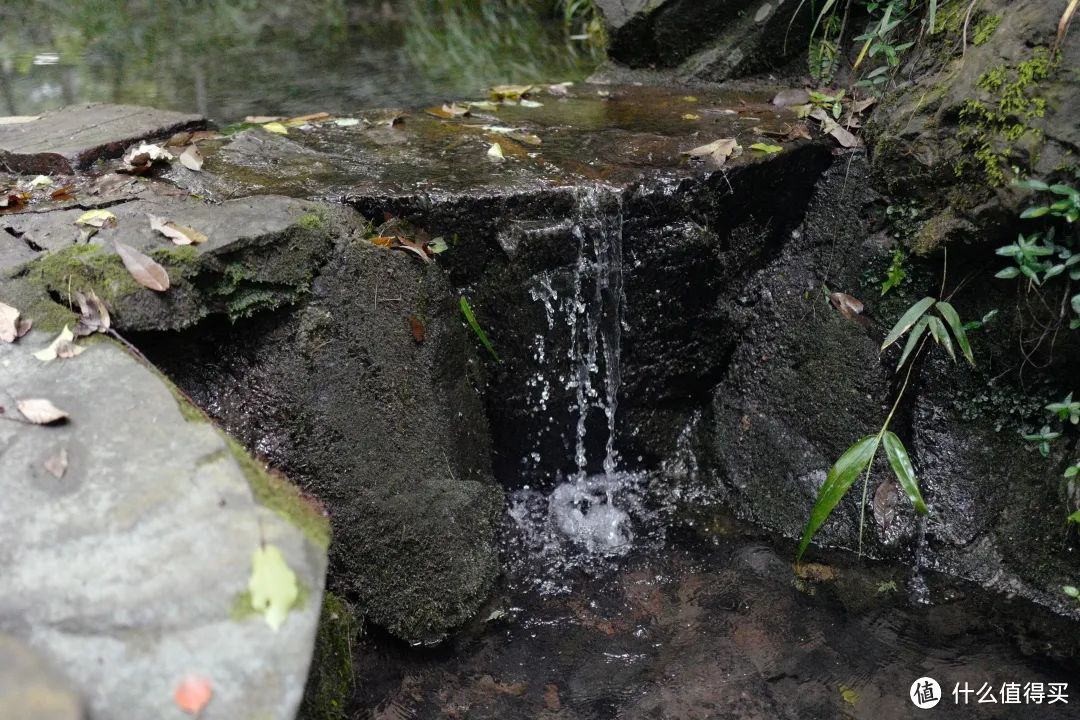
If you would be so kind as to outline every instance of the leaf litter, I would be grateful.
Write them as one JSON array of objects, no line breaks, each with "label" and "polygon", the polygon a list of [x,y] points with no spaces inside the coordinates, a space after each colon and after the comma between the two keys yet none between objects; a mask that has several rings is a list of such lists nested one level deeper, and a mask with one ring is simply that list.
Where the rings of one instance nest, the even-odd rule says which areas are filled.
[{"label": "leaf litter", "polygon": [[201,244],[207,242],[209,238],[204,234],[192,228],[174,222],[165,218],[147,214],[150,223],[151,229],[160,233],[171,240],[177,245],[184,245]]},{"label": "leaf litter", "polygon": [[114,240],[114,246],[124,265],[135,281],[146,288],[162,293],[170,288],[170,280],[165,268],[146,255],[123,243]]}]

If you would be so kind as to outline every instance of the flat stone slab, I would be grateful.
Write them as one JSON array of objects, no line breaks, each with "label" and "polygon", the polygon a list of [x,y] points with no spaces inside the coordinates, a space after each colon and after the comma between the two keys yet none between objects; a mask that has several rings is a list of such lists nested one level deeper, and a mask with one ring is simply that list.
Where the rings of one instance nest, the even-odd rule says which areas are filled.
[{"label": "flat stone slab", "polygon": [[81,720],[85,717],[80,699],[67,682],[43,662],[40,656],[20,641],[12,637],[0,633],[0,708],[4,709],[4,718],[38,720]]},{"label": "flat stone slab", "polygon": [[[161,379],[110,340],[91,343],[79,357],[43,363],[31,354],[50,339],[36,330],[14,344],[0,344],[0,366],[3,372],[0,484],[0,554],[0,631],[23,640],[54,667],[64,669],[96,720],[182,717],[172,698],[177,684],[191,673],[210,680],[214,696],[200,717],[204,719],[293,718],[302,696],[319,613],[326,563],[325,538],[315,510],[301,507],[287,518],[256,501],[254,477],[269,478],[230,445],[219,431],[190,412],[186,414]],[[276,632],[244,601],[255,551],[266,544],[279,548],[302,588],[301,598]],[[16,400],[44,397],[71,415],[65,424],[46,427],[19,422]],[[293,508],[265,487],[259,498]],[[68,467],[58,474],[55,458],[65,454]]]},{"label": "flat stone slab", "polygon": [[143,139],[167,136],[179,131],[204,128],[208,122],[201,116],[134,106],[90,103],[74,105],[47,113],[32,121],[12,124],[0,124],[0,165],[12,172],[68,175],[88,167],[97,160],[118,157],[131,145]]},{"label": "flat stone slab", "polygon": [[[455,115],[438,108],[406,112],[387,110],[357,113],[345,127],[333,119],[277,134],[256,126],[229,138],[199,143],[207,162],[199,174],[173,164],[164,177],[194,193],[220,199],[262,193],[325,199],[346,196],[387,197],[407,195],[515,194],[537,189],[599,182],[622,187],[656,175],[688,177],[718,170],[714,162],[690,162],[686,152],[721,138],[736,138],[743,151],[727,160],[727,167],[756,163],[771,156],[749,149],[758,141],[788,147],[806,143],[780,140],[800,121],[792,109],[772,106],[773,89],[726,91],[623,85],[583,85],[553,92],[546,86],[535,86],[524,104],[472,105],[468,115]],[[488,154],[494,144],[500,145],[501,159]]]}]

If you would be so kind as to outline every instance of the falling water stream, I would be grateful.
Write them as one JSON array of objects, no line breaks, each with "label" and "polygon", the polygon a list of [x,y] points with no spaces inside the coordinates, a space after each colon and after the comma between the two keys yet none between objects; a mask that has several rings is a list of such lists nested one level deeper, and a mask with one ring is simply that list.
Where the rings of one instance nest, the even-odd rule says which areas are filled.
[{"label": "falling water stream", "polygon": [[[907,718],[919,713],[908,697],[912,682],[925,675],[938,679],[943,695],[936,717],[1066,718],[1080,697],[1068,705],[966,705],[954,703],[953,688],[1076,681],[1079,665],[1061,654],[1062,636],[1071,626],[1028,605],[934,574],[838,554],[800,574],[793,571],[790,546],[725,514],[699,475],[691,440],[700,414],[681,430],[677,452],[660,467],[644,470],[619,454],[620,343],[625,314],[622,203],[619,193],[601,185],[577,190],[577,213],[549,229],[576,241],[576,263],[534,276],[527,295],[546,319],[547,334],[534,336],[530,352],[536,371],[527,384],[537,434],[521,465],[531,483],[509,493],[502,540],[505,575],[494,597],[472,625],[436,649],[406,648],[376,634],[358,647],[353,717],[382,719],[470,718],[480,720],[658,718],[677,720]],[[565,463],[542,463],[542,435],[568,431],[557,418],[570,418]],[[550,466],[565,468],[537,479],[537,469]]]}]

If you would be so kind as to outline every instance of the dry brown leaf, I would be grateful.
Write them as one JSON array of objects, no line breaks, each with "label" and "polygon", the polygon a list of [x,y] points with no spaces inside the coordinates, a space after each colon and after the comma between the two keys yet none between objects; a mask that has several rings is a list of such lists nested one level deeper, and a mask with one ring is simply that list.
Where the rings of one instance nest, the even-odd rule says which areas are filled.
[{"label": "dry brown leaf", "polygon": [[422,244],[413,241],[401,236],[397,236],[396,239],[398,244],[392,247],[396,249],[406,250],[411,252],[427,263],[432,262]]},{"label": "dry brown leaf", "polygon": [[836,125],[826,131],[837,140],[840,145],[846,148],[850,148],[859,146],[860,142],[857,136],[856,136],[846,129],[838,125]]},{"label": "dry brown leaf", "polygon": [[55,351],[58,358],[63,359],[70,359],[75,357],[85,351],[85,348],[77,345],[70,341],[62,341],[56,346]]},{"label": "dry brown leaf", "polygon": [[393,247],[394,239],[393,237],[379,235],[369,238],[369,242],[378,246],[389,248]]},{"label": "dry brown leaf", "polygon": [[192,228],[178,224],[170,220],[152,215],[147,214],[152,230],[159,232],[169,238],[177,245],[201,244],[207,242],[209,238],[204,234]]},{"label": "dry brown leaf", "polygon": [[820,563],[802,563],[795,566],[795,572],[801,578],[815,582],[827,582],[835,580],[838,574],[834,568]]},{"label": "dry brown leaf", "polygon": [[425,336],[425,327],[421,320],[415,315],[410,315],[408,319],[409,321],[411,331],[414,338],[415,342],[419,344],[424,342]]},{"label": "dry brown leaf", "polygon": [[172,161],[172,155],[161,146],[150,143],[142,143],[129,149],[123,156],[120,170],[126,172],[134,174],[141,174],[146,172],[156,163],[167,163]]},{"label": "dry brown leaf", "polygon": [[559,691],[557,685],[553,683],[550,683],[545,686],[543,697],[546,708],[551,712],[559,712],[561,709],[561,700]]},{"label": "dry brown leaf", "polygon": [[74,336],[84,336],[99,332],[105,332],[110,328],[111,318],[105,305],[96,295],[92,289],[86,294],[76,291],[75,296],[80,308],[80,317],[73,331]]},{"label": "dry brown leaf", "polygon": [[60,201],[73,199],[76,186],[74,183],[69,183],[59,187],[50,193],[50,199]]},{"label": "dry brown leaf", "polygon": [[61,348],[66,353],[64,357],[73,357],[84,351],[81,347],[72,345],[75,337],[71,330],[66,325],[62,331],[58,334],[48,346],[34,353],[35,357],[43,362],[50,362],[59,357]]},{"label": "dry brown leaf", "polygon": [[198,172],[202,170],[204,160],[203,156],[196,145],[192,144],[185,149],[179,156],[179,160],[182,165],[190,170]]},{"label": "dry brown leaf", "polygon": [[20,318],[17,323],[16,328],[17,337],[21,338],[27,334],[32,329],[32,321],[28,318]]},{"label": "dry brown leaf", "polygon": [[174,701],[178,708],[184,712],[193,715],[197,715],[204,709],[211,699],[213,692],[211,683],[208,679],[196,676],[188,676],[183,679],[174,690]]},{"label": "dry brown leaf", "polygon": [[170,286],[170,281],[166,269],[144,254],[125,244],[114,240],[114,246],[125,267],[136,281],[141,285],[157,292],[165,292]]},{"label": "dry brown leaf", "polygon": [[683,152],[682,155],[687,155],[694,159],[711,159],[719,166],[723,166],[727,159],[742,149],[735,138],[723,138],[701,146]]},{"label": "dry brown leaf", "polygon": [[0,191],[0,210],[16,210],[22,208],[31,197],[30,193],[14,190]]},{"label": "dry brown leaf", "polygon": [[68,466],[68,456],[66,448],[61,448],[58,452],[44,461],[43,465],[45,469],[57,479],[61,479],[65,473]]},{"label": "dry brown leaf", "polygon": [[863,112],[868,108],[877,102],[876,98],[871,97],[856,101],[851,104],[851,111],[856,114],[859,114]]},{"label": "dry brown leaf", "polygon": [[447,103],[439,107],[426,108],[425,112],[436,117],[443,119],[452,119],[460,117],[468,117],[471,113],[470,106],[457,103]]},{"label": "dry brown leaf", "polygon": [[323,111],[289,118],[283,121],[286,126],[301,126],[312,122],[316,122],[329,119],[331,117],[330,113]]},{"label": "dry brown leaf", "polygon": [[835,309],[839,311],[841,315],[847,319],[863,325],[869,324],[869,319],[863,316],[864,307],[863,303],[856,298],[848,294],[840,292],[832,292],[829,296],[829,300]]},{"label": "dry brown leaf", "polygon": [[49,400],[38,398],[17,400],[17,406],[20,412],[30,423],[42,425],[51,424],[68,418],[69,414],[58,408]]},{"label": "dry brown leaf", "polygon": [[12,343],[19,337],[18,328],[20,313],[16,308],[0,302],[0,342]]},{"label": "dry brown leaf", "polygon": [[790,141],[801,139],[811,140],[812,136],[806,124],[802,122],[799,122],[790,127],[789,133],[785,136],[785,140]]}]

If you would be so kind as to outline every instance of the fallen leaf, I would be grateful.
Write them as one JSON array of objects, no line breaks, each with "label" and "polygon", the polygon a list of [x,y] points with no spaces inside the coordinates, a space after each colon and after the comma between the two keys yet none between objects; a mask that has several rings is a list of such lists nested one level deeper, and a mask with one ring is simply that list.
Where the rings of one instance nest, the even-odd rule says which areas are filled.
[{"label": "fallen leaf", "polygon": [[835,569],[827,565],[816,563],[800,563],[795,566],[795,573],[801,578],[815,582],[827,582],[836,579],[837,573]]},{"label": "fallen leaf", "polygon": [[425,245],[425,249],[432,254],[439,254],[446,251],[448,248],[446,241],[441,237],[435,237],[432,241]]},{"label": "fallen leaf", "polygon": [[115,215],[108,210],[96,209],[85,212],[74,221],[76,225],[84,227],[90,227],[98,229],[106,227],[114,227],[117,223],[117,219]]},{"label": "fallen leaf", "polygon": [[340,127],[350,127],[358,125],[360,122],[360,120],[355,118],[338,118],[334,120],[334,124]]},{"label": "fallen leaf", "polygon": [[288,613],[299,594],[299,590],[295,573],[290,569],[279,549],[273,545],[265,545],[255,550],[252,560],[252,572],[248,585],[252,608],[262,615],[272,630],[277,631],[287,618]]},{"label": "fallen leaf", "polygon": [[369,238],[369,242],[382,247],[391,248],[394,243],[394,238],[387,236],[378,235]]},{"label": "fallen leaf", "polygon": [[569,94],[569,87],[575,83],[569,81],[561,83],[549,85],[547,89],[548,93],[557,97],[567,97]]},{"label": "fallen leaf", "polygon": [[201,244],[207,242],[209,238],[204,234],[192,228],[178,224],[170,220],[152,215],[147,214],[152,230],[159,232],[170,239],[177,245]]},{"label": "fallen leaf", "polygon": [[750,146],[751,150],[769,154],[779,153],[783,150],[782,146],[773,145],[765,143],[755,143]]},{"label": "fallen leaf", "polygon": [[727,159],[741,149],[735,138],[723,138],[681,153],[695,159],[703,159],[710,158],[719,166],[723,166]]},{"label": "fallen leaf", "polygon": [[421,320],[415,315],[410,315],[408,319],[411,331],[414,338],[415,342],[419,344],[424,342],[425,336],[425,327]]},{"label": "fallen leaf", "polygon": [[58,408],[49,400],[37,398],[17,400],[17,407],[24,417],[31,423],[41,425],[51,424],[68,418],[69,414]]},{"label": "fallen leaf", "polygon": [[686,95],[681,98],[684,102],[695,103],[699,101],[698,97],[691,95]]},{"label": "fallen leaf", "polygon": [[15,190],[0,191],[0,209],[9,210],[17,210],[24,206],[30,198],[30,193],[22,192]]},{"label": "fallen leaf", "polygon": [[121,170],[133,174],[141,174],[146,172],[156,163],[167,163],[172,161],[172,155],[161,146],[150,143],[142,143],[129,149],[122,158]]},{"label": "fallen leaf", "polygon": [[67,353],[67,357],[72,357],[82,351],[82,347],[75,351],[70,350],[69,346],[76,347],[72,345],[75,337],[69,327],[65,326],[63,329],[46,348],[33,353],[35,357],[43,362],[51,362],[60,356],[60,350],[63,349]]},{"label": "fallen leaf", "polygon": [[806,139],[808,140],[812,138],[810,132],[805,123],[799,122],[792,126],[784,139],[788,141],[792,141],[800,139]]},{"label": "fallen leaf", "polygon": [[287,129],[281,122],[267,122],[261,126],[265,130],[272,133],[285,135],[289,134]]},{"label": "fallen leaf", "polygon": [[405,250],[411,252],[421,259],[426,263],[432,262],[431,261],[422,244],[413,241],[403,236],[398,236],[394,238],[398,243],[392,248]]},{"label": "fallen leaf", "polygon": [[35,189],[48,186],[53,184],[53,180],[49,177],[44,175],[38,175],[27,183],[27,187],[30,189]]},{"label": "fallen leaf", "polygon": [[808,103],[810,99],[809,91],[800,88],[798,89],[793,88],[784,90],[778,93],[772,100],[772,104],[781,107],[785,107],[802,105]]},{"label": "fallen leaf", "polygon": [[114,240],[114,246],[124,265],[136,282],[149,289],[159,292],[165,292],[170,286],[170,281],[166,270],[159,264],[144,254],[125,244]]},{"label": "fallen leaf", "polygon": [[470,106],[456,103],[448,103],[438,107],[432,107],[425,110],[428,114],[444,119],[452,119],[460,117],[468,117],[471,113]]},{"label": "fallen leaf", "polygon": [[842,316],[848,319],[863,325],[869,324],[869,319],[863,316],[864,307],[863,303],[856,298],[848,294],[840,292],[831,292],[828,299],[835,309],[839,311]]},{"label": "fallen leaf", "polygon": [[528,108],[533,108],[542,107],[544,103],[528,99],[522,99],[519,104],[523,107]]},{"label": "fallen leaf", "polygon": [[212,698],[212,687],[210,681],[202,677],[191,675],[181,680],[174,690],[174,702],[181,711],[189,714],[196,715],[202,711]]},{"label": "fallen leaf", "polygon": [[328,119],[332,116],[327,112],[323,111],[289,118],[283,122],[288,126],[298,126]]},{"label": "fallen leaf", "polygon": [[865,99],[853,102],[851,106],[852,112],[858,114],[863,112],[868,108],[877,102],[876,98],[871,97]]},{"label": "fallen leaf", "polygon": [[105,305],[96,295],[92,289],[85,295],[79,291],[75,291],[75,297],[80,307],[80,317],[72,333],[76,336],[84,336],[99,332],[105,332],[110,328],[111,318]]},{"label": "fallen leaf", "polygon": [[196,145],[190,145],[180,154],[179,159],[180,163],[185,167],[193,171],[199,172],[202,168],[204,161],[203,155],[199,150]]},{"label": "fallen leaf", "polygon": [[63,359],[70,359],[75,357],[85,351],[85,348],[77,345],[71,341],[62,341],[56,346],[55,351],[58,358]]},{"label": "fallen leaf", "polygon": [[491,145],[487,152],[488,157],[501,161],[505,158],[501,145],[497,142]]},{"label": "fallen leaf", "polygon": [[682,115],[682,119],[690,121],[700,120],[702,116],[692,113],[686,113]]},{"label": "fallen leaf", "polygon": [[46,470],[57,479],[61,479],[65,473],[68,466],[68,456],[66,448],[61,448],[58,452],[44,461],[43,465]]},{"label": "fallen leaf", "polygon": [[7,343],[12,343],[19,337],[18,328],[18,324],[20,316],[20,311],[15,308],[4,303],[0,302],[0,341]]},{"label": "fallen leaf", "polygon": [[484,131],[500,135],[504,135],[514,140],[532,145],[539,145],[542,143],[541,139],[536,135],[517,128],[502,126],[494,126],[488,125],[481,127]]},{"label": "fallen leaf", "polygon": [[490,96],[492,100],[517,100],[528,96],[529,92],[533,89],[534,85],[498,85],[490,88]]},{"label": "fallen leaf", "polygon": [[265,124],[284,120],[285,118],[281,116],[247,116],[243,119],[245,123],[254,124]]},{"label": "fallen leaf", "polygon": [[826,131],[837,140],[842,147],[849,148],[859,146],[860,142],[856,136],[846,129],[836,124]]},{"label": "fallen leaf", "polygon": [[467,104],[469,108],[491,112],[497,111],[499,107],[497,103],[485,100],[486,101],[469,101]]},{"label": "fallen leaf", "polygon": [[19,116],[0,116],[0,125],[8,125],[21,124],[35,121],[41,118],[38,116]]},{"label": "fallen leaf", "polygon": [[560,694],[557,685],[553,683],[549,683],[545,687],[543,695],[544,702],[547,709],[552,712],[559,712],[561,709],[561,703]]},{"label": "fallen leaf", "polygon": [[71,199],[74,197],[74,193],[76,186],[74,183],[70,183],[61,186],[54,190],[50,194],[50,199],[59,201]]},{"label": "fallen leaf", "polygon": [[25,318],[20,318],[17,323],[17,337],[21,338],[27,334],[32,329],[32,320]]}]

